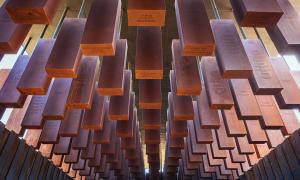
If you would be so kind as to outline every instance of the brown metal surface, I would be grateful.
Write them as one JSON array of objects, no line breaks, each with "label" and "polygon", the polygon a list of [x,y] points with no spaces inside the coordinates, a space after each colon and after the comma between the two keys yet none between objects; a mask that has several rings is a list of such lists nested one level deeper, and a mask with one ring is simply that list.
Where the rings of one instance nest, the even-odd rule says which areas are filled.
[{"label": "brown metal surface", "polygon": [[240,120],[241,119],[257,119],[263,116],[262,115],[262,114],[258,104],[247,79],[233,79],[231,80],[230,81],[230,87],[233,94],[233,96],[235,104],[236,112]]},{"label": "brown metal surface", "polygon": [[24,135],[26,129],[21,125],[23,121],[25,115],[28,109],[28,107],[31,101],[31,96],[28,96],[26,100],[24,105],[23,108],[19,108],[13,109],[5,125],[5,128],[9,130],[14,132],[20,136]]},{"label": "brown metal surface", "polygon": [[137,120],[137,109],[134,107],[135,97],[136,96],[132,95],[130,101],[130,109],[129,120],[125,121],[117,121],[116,129],[116,133],[118,137],[126,138],[130,138],[134,136],[133,134],[135,133],[134,128],[136,126]]},{"label": "brown metal surface", "polygon": [[108,118],[111,120],[128,120],[129,118],[130,97],[131,92],[132,76],[131,72],[132,71],[129,70],[125,71],[124,94],[121,96],[112,96],[110,99],[109,107]]},{"label": "brown metal surface", "polygon": [[120,29],[121,5],[122,4],[120,0],[97,0],[92,2],[91,9],[90,9],[80,46],[83,54],[91,56],[91,55],[96,56],[111,56],[115,55],[117,37],[119,33]]},{"label": "brown metal surface", "polygon": [[[194,118],[194,112],[198,112],[193,110],[192,98],[189,96],[176,96],[175,93],[171,92],[168,93],[169,105],[172,104],[173,108],[173,112],[174,120],[177,121],[181,121],[190,120]],[[172,79],[171,80],[172,82]]]},{"label": "brown metal surface", "polygon": [[66,116],[64,120],[62,122],[60,127],[59,132],[60,137],[75,137],[79,135],[80,126],[82,122],[82,117],[85,113],[83,110],[79,109],[69,109],[66,114]]},{"label": "brown metal surface", "polygon": [[[213,109],[230,109],[233,105],[234,104],[231,92],[230,92],[228,80],[223,78],[222,77],[220,71],[218,67],[217,62],[215,57],[203,57],[202,56],[200,66],[201,64],[201,70],[203,75],[203,79],[205,84],[205,87],[209,104],[209,107]],[[201,92],[204,93],[206,92]]]},{"label": "brown metal surface", "polygon": [[53,153],[55,154],[62,155],[66,155],[70,153],[71,143],[71,139],[72,141],[71,137],[61,137],[60,136],[59,141],[58,143],[54,145]]},{"label": "brown metal surface", "polygon": [[0,25],[1,29],[0,36],[0,53],[17,53],[27,35],[31,28],[31,25],[27,24],[15,24],[10,18],[7,13],[5,9],[5,7],[8,1],[7,1],[1,6],[0,11]]},{"label": "brown metal surface", "polygon": [[86,21],[85,19],[68,18],[64,20],[52,50],[45,68],[47,73],[49,77],[61,77],[76,78],[80,64],[81,59],[82,57],[82,53],[80,49],[80,42],[83,32]]},{"label": "brown metal surface", "polygon": [[254,147],[252,144],[250,144],[246,136],[242,137],[237,137],[235,138],[237,147],[238,147],[238,150],[240,154],[253,154],[255,152]]},{"label": "brown metal surface", "polygon": [[28,2],[21,1],[15,0],[9,0],[5,7],[10,17],[15,23],[20,24],[51,24],[59,5],[61,1],[62,0],[32,0]]},{"label": "brown metal surface", "polygon": [[148,144],[159,144],[160,142],[160,131],[154,130],[145,130],[145,142],[146,146]]},{"label": "brown metal surface", "polygon": [[61,123],[61,121],[59,120],[47,120],[44,124],[41,135],[40,136],[39,140],[41,143],[48,144],[58,143],[59,137],[59,135],[58,134]]},{"label": "brown metal surface", "polygon": [[[215,131],[215,135],[216,141],[213,142],[213,144],[217,144],[218,145],[217,148],[221,150],[227,150],[234,149],[235,145],[234,143],[234,139],[233,137],[229,137],[229,135],[226,131],[226,129],[223,118],[220,115],[220,128],[216,130],[211,130],[214,131]],[[214,147],[214,146],[215,145],[211,146]],[[215,140],[214,138],[213,140]],[[214,135],[214,132],[213,133]]]},{"label": "brown metal surface", "polygon": [[142,114],[143,126],[145,130],[150,129],[160,129],[161,127],[161,110],[149,109],[144,109],[143,111],[142,109]]},{"label": "brown metal surface", "polygon": [[283,14],[283,12],[278,3],[276,0],[268,0],[261,2],[263,1],[255,0],[231,0],[231,6],[232,4],[234,14],[240,26],[247,27],[270,27],[275,26]]},{"label": "brown metal surface", "polygon": [[232,108],[229,110],[222,110],[222,114],[224,122],[226,128],[227,136],[232,137],[239,137],[244,136],[247,134],[246,129],[244,125],[243,120],[238,119],[235,109],[236,108]]},{"label": "brown metal surface", "polygon": [[34,51],[29,60],[28,64],[25,69],[18,83],[17,88],[22,94],[33,95],[46,95],[51,82],[51,78],[49,78],[45,70],[45,67],[51,52],[52,48],[54,44],[55,40],[51,39],[40,39],[36,46]]},{"label": "brown metal surface", "polygon": [[88,145],[88,140],[90,136],[90,134],[91,134],[89,130],[84,129],[80,129],[79,134],[78,136],[72,138],[72,148],[75,149],[86,149]]},{"label": "brown metal surface", "polygon": [[111,133],[112,129],[112,127],[118,122],[107,120],[109,119],[105,118],[102,130],[97,130],[95,131],[94,136],[93,142],[96,144],[109,144],[110,142],[110,140],[112,132]]},{"label": "brown metal surface", "polygon": [[258,120],[244,120],[245,125],[247,130],[247,135],[249,143],[254,144],[262,144],[268,141],[267,138],[265,131],[262,129],[261,128],[261,127]]},{"label": "brown metal surface", "polygon": [[28,63],[29,57],[29,56],[24,55],[20,55],[17,60],[10,72],[7,78],[0,91],[0,102],[1,106],[8,107],[21,108],[24,104],[27,96],[20,93],[16,88],[19,81]]},{"label": "brown metal surface", "polygon": [[34,148],[38,149],[40,147],[41,143],[39,141],[40,135],[41,137],[42,130],[40,129],[30,129],[26,131],[25,138],[24,138],[26,142],[26,144],[27,144],[34,147]]},{"label": "brown metal surface", "polygon": [[300,40],[299,36],[297,36],[298,33],[300,28],[299,23],[300,25],[300,20],[299,15],[297,11],[293,6],[290,1],[282,0],[277,0],[281,8],[284,12],[284,14],[279,21],[274,27],[267,28],[267,31],[271,39],[279,52],[285,54],[293,53],[297,52],[300,46]]},{"label": "brown metal surface", "polygon": [[56,78],[53,82],[52,88],[51,89],[44,109],[43,110],[43,119],[51,120],[56,119],[62,120],[65,118],[66,110],[66,104],[72,81],[72,79],[66,78]]},{"label": "brown metal surface", "polygon": [[[184,56],[208,56],[213,54],[215,47],[215,43],[211,28],[209,21],[208,15],[204,5],[204,0],[175,0],[175,8],[177,24],[178,28],[178,32],[181,42],[181,54]],[[201,34],[201,36],[198,35]]]},{"label": "brown metal surface", "polygon": [[262,118],[260,118],[260,121],[262,128],[267,129],[281,129],[284,125],[283,121],[281,116],[277,105],[275,100],[273,96],[267,96],[263,95],[265,96],[256,96],[256,99],[259,105],[260,109],[262,113]]},{"label": "brown metal surface", "polygon": [[280,110],[280,112],[284,125],[281,130],[284,135],[289,135],[293,134],[296,130],[300,129],[300,124],[296,115],[294,111],[295,110]]},{"label": "brown metal surface", "polygon": [[135,67],[135,71],[136,79],[163,79],[163,60],[162,37],[162,32],[160,27],[138,27],[137,29],[136,46]]},{"label": "brown metal surface", "polygon": [[101,65],[101,69],[98,86],[98,91],[100,95],[115,96],[119,96],[123,95],[124,91],[124,76],[125,68],[127,60],[127,51],[128,47],[126,39],[122,39],[117,41],[116,45],[116,49],[115,56],[107,56],[103,57]]},{"label": "brown metal surface", "polygon": [[108,102],[106,97],[100,96],[96,90],[94,90],[94,94],[92,102],[91,109],[86,109],[84,114],[82,122],[81,127],[87,129],[101,130],[103,127],[104,118],[106,118],[107,117],[109,102]]},{"label": "brown metal surface", "polygon": [[47,101],[48,95],[43,96],[39,95],[35,96],[32,96],[32,98],[29,105],[24,117],[21,124],[23,128],[33,129],[37,128],[38,129],[43,127],[44,123],[43,117],[42,114]]},{"label": "brown metal surface", "polygon": [[65,160],[64,158],[65,163],[74,163],[78,162],[80,151],[80,150],[71,149],[69,154],[65,156]]},{"label": "brown metal surface", "polygon": [[165,25],[165,21],[166,7],[165,0],[156,0],[148,1],[132,0],[128,0],[127,15],[128,13],[128,26],[163,26]]},{"label": "brown metal surface", "polygon": [[[212,143],[213,139],[212,138],[212,130],[208,129],[205,129],[201,127],[201,121],[200,121],[198,113],[195,112],[193,121],[188,121],[189,130],[190,129],[194,129],[194,131],[196,134],[196,138],[197,142],[201,144],[205,144]],[[194,100],[193,105],[194,111],[196,112],[197,108],[197,104]]]},{"label": "brown metal surface", "polygon": [[161,109],[162,103],[161,85],[161,81],[159,80],[139,80],[139,108],[142,109]]},{"label": "brown metal surface", "polygon": [[248,57],[253,69],[253,74],[250,79],[250,83],[254,93],[256,94],[263,95],[273,95],[279,93],[283,88],[280,83],[279,80],[276,75],[270,62],[270,59],[263,45],[260,40],[243,40],[242,42]]},{"label": "brown metal surface", "polygon": [[93,97],[94,93],[96,79],[98,79],[99,61],[98,57],[90,56],[88,57],[83,57],[79,68],[77,76],[72,82],[67,102],[67,107],[69,108],[86,109],[90,109],[91,107]]},{"label": "brown metal surface", "polygon": [[280,58],[272,58],[271,61],[270,61],[278,77],[281,84],[284,89],[279,93],[275,95],[275,97],[280,108],[284,109],[297,108],[299,107],[300,103],[300,92],[299,88],[296,83],[291,74],[289,68],[287,64],[283,59],[279,57]]},{"label": "brown metal surface", "polygon": [[202,89],[201,86],[198,64],[196,57],[183,57],[180,53],[180,44],[179,40],[173,40],[172,43],[172,55],[173,61],[172,63],[174,71],[175,83],[175,88],[176,95],[181,96],[190,96],[195,95],[195,96],[200,94]]},{"label": "brown metal surface", "polygon": [[216,58],[223,78],[247,78],[251,77],[252,73],[252,68],[241,41],[233,21],[231,20],[211,20],[211,24],[214,36],[216,43]]},{"label": "brown metal surface", "polygon": [[198,107],[194,113],[199,113],[199,117],[201,124],[201,128],[210,129],[218,129],[220,126],[220,122],[218,112],[218,110],[210,108],[208,99],[207,97],[206,88],[203,88],[203,90],[199,97],[198,95],[197,98],[197,107]]}]

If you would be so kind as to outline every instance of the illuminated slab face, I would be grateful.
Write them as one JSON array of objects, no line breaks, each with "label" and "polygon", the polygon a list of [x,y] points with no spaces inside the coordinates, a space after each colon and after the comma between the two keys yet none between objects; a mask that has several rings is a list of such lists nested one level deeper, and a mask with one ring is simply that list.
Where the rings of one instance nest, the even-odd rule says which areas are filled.
[{"label": "illuminated slab face", "polygon": [[290,135],[298,129],[300,128],[300,124],[294,111],[295,110],[280,110],[280,112],[284,125],[281,130],[284,136],[285,135]]},{"label": "illuminated slab face", "polygon": [[128,25],[131,26],[164,26],[165,24],[165,19],[166,9],[165,0],[154,0],[148,1],[142,0],[129,0],[128,3],[128,11],[127,9],[128,17]]},{"label": "illuminated slab face", "polygon": [[52,120],[55,119],[63,120],[65,118],[66,110],[66,106],[68,95],[69,94],[72,81],[72,79],[66,78],[58,78],[53,81],[53,83],[52,87],[49,93],[49,96],[42,114],[44,119]]},{"label": "illuminated slab face", "polygon": [[49,120],[51,121],[46,121],[43,127],[41,135],[39,139],[39,142],[47,144],[57,143],[59,139],[59,135],[58,134],[61,123],[61,121],[59,120]]},{"label": "illuminated slab face", "polygon": [[161,110],[147,109],[148,110],[143,110],[142,112],[143,126],[144,129],[150,129],[148,130],[154,129],[152,130],[159,129],[160,129],[161,125],[161,117],[160,119]]},{"label": "illuminated slab face", "polygon": [[238,114],[239,119],[250,120],[254,120],[262,117],[262,115],[258,104],[249,84],[248,80],[242,79],[233,79],[231,80],[230,81],[230,86],[237,111],[237,116]]},{"label": "illuminated slab face", "polygon": [[21,123],[22,127],[29,129],[38,129],[43,127],[44,122],[42,119],[42,113],[46,103],[48,96],[48,95],[41,96],[35,95],[37,96],[33,96],[27,110]]},{"label": "illuminated slab face", "polygon": [[[261,96],[256,96],[257,101],[261,110],[263,116],[264,117],[260,118],[260,123],[263,129],[282,129],[284,125],[282,118],[282,116],[279,111],[277,107],[276,101],[275,101],[274,97],[266,95],[259,95]],[[292,117],[290,121],[292,122]]]},{"label": "illuminated slab face", "polygon": [[95,89],[92,102],[91,109],[86,109],[82,120],[81,127],[86,129],[101,130],[102,130],[103,126],[103,122],[108,108],[108,103],[106,103],[106,99],[104,96],[100,96]]},{"label": "illuminated slab face", "polygon": [[181,40],[182,52],[182,56],[208,56],[213,54],[215,48],[215,44],[214,39],[206,10],[204,4],[202,0],[175,0],[176,21],[177,19],[178,33]]},{"label": "illuminated slab face", "polygon": [[[13,131],[19,135],[19,136],[23,136],[25,132],[26,128],[24,128],[21,124],[23,120],[24,117],[32,98],[29,95],[26,100],[22,108],[18,108],[14,109],[13,110],[8,119],[5,125],[5,128],[9,130],[9,131]],[[1,74],[1,70],[0,72]]]},{"label": "illuminated slab face", "polygon": [[80,46],[82,51],[84,55],[103,56],[114,56],[116,49],[116,42],[120,29],[121,4],[121,0],[98,0],[93,2],[87,20],[83,36],[81,42]]},{"label": "illuminated slab face", "polygon": [[223,110],[222,113],[223,118],[227,134],[228,137],[241,137],[246,135],[247,134],[244,125],[243,121],[239,120],[236,113],[235,109],[234,107],[229,110]]},{"label": "illuminated slab face", "polygon": [[127,51],[128,49],[127,40],[123,39],[117,41],[116,50],[115,56],[104,56],[101,65],[101,69],[98,86],[97,90],[100,95],[105,96],[122,96],[124,92],[124,73],[127,60]]},{"label": "illuminated slab face", "polygon": [[17,88],[22,94],[31,95],[45,95],[47,92],[50,85],[51,80],[48,76],[45,70],[45,66],[47,62],[53,46],[55,41],[56,40],[50,39],[40,39],[37,44],[33,53],[29,61],[28,65],[24,71],[20,80],[17,86]]},{"label": "illuminated slab face", "polygon": [[276,25],[279,20],[283,14],[283,12],[276,0],[266,0],[262,1],[258,0],[230,0],[231,4],[232,5],[234,14],[240,26],[245,27],[254,27],[252,26],[261,27],[268,27]]},{"label": "illuminated slab face", "polygon": [[15,23],[22,24],[49,24],[51,23],[54,16],[61,1],[62,0],[33,0],[25,1],[13,0],[9,0],[6,6],[6,9],[10,17]]},{"label": "illuminated slab face", "polygon": [[88,56],[90,57],[86,57],[82,58],[82,62],[79,68],[77,78],[73,79],[71,86],[71,88],[69,93],[67,105],[69,108],[86,109],[90,109],[91,107],[93,97],[93,93],[97,76],[99,68],[99,62],[98,57]]},{"label": "illuminated slab face", "polygon": [[279,57],[280,58],[271,58],[271,63],[278,78],[283,88],[283,90],[279,93],[275,95],[276,100],[278,104],[281,109],[286,109],[299,108],[300,106],[300,92],[296,82],[293,78],[290,72],[289,68],[287,64],[283,59]]},{"label": "illuminated slab face", "polygon": [[29,56],[24,55],[20,55],[22,56],[19,56],[15,64],[9,74],[0,92],[0,102],[1,106],[6,107],[19,108],[23,107],[24,104],[27,96],[19,92],[16,87],[27,65],[29,60]]},{"label": "illuminated slab face", "polygon": [[[206,36],[203,30],[196,29],[201,22],[195,21],[207,18],[202,8],[204,0],[182,0],[164,1],[173,8],[175,1],[178,6],[178,25],[183,33],[182,37],[171,31],[160,26],[142,27],[122,27],[132,32],[122,32],[122,39],[115,35],[115,23],[116,13],[104,12],[117,7],[122,0],[94,0],[98,5],[93,8],[93,22],[89,25],[98,27],[88,36],[94,40],[109,28],[109,35],[104,33],[111,42],[116,42],[114,55],[101,57],[81,55],[80,45],[85,26],[84,18],[65,19],[56,41],[52,39],[40,39],[31,56],[19,56],[12,70],[0,69],[0,117],[6,108],[14,107],[6,125],[0,124],[0,172],[10,179],[27,176],[32,179],[45,173],[57,179],[67,174],[59,173],[58,165],[65,173],[73,167],[69,175],[73,177],[77,175],[109,179],[117,177],[144,179],[145,174],[144,161],[148,163],[149,178],[154,179],[160,176],[162,166],[165,179],[203,178],[214,179],[242,178],[243,173],[278,173],[291,179],[300,173],[298,164],[300,147],[299,123],[294,109],[300,109],[300,71],[292,72],[283,58],[271,59],[259,39],[241,40],[235,20],[212,20],[211,30],[217,49],[214,56],[184,56],[182,42],[197,42],[202,46],[202,39],[188,39],[194,36]],[[284,10],[286,20],[295,20],[292,10]],[[173,20],[171,29],[175,29],[175,10],[169,14]],[[92,51],[102,49],[92,44],[88,48]],[[132,50],[133,45],[137,49],[128,52],[130,60],[127,65],[127,49]],[[156,0],[141,0],[136,3],[152,3]],[[199,49],[188,47],[188,53],[194,53]],[[173,69],[163,74],[164,66]],[[114,17],[95,16],[97,14],[114,15]],[[290,171],[288,176],[282,174],[281,170]],[[219,1],[222,7],[229,2]],[[50,163],[47,158],[51,158],[52,163],[48,166],[44,162]],[[167,82],[161,81],[168,73]],[[102,19],[113,24],[109,27]],[[122,9],[127,17],[125,4]],[[96,23],[103,23],[100,30]],[[102,5],[109,8],[102,11]],[[263,156],[267,156],[267,161],[262,160]],[[33,147],[43,153],[43,157]],[[16,132],[13,136],[8,130]],[[277,0],[282,3],[289,0]],[[137,114],[137,107],[142,114]],[[21,155],[24,161],[18,160]],[[6,56],[2,63],[6,63]],[[126,37],[130,36],[127,43]],[[183,34],[187,32],[188,37]]]},{"label": "illuminated slab face", "polygon": [[136,45],[135,70],[136,79],[163,79],[163,60],[162,37],[162,33],[161,28],[157,27],[138,27],[137,30]]},{"label": "illuminated slab face", "polygon": [[172,58],[173,60],[172,65],[174,70],[175,86],[176,95],[179,96],[195,96],[200,95],[202,89],[201,84],[198,65],[196,57],[183,57],[181,54],[181,49],[179,40],[173,40],[172,43]]},{"label": "illuminated slab face", "polygon": [[221,72],[223,78],[249,78],[252,74],[252,68],[241,41],[233,20],[211,20],[211,24],[213,32],[214,37],[216,42],[216,56],[219,68]]},{"label": "illuminated slab face", "polygon": [[273,95],[278,93],[283,89],[274,71],[270,62],[270,59],[263,45],[260,40],[243,40],[242,42],[244,47],[250,63],[253,69],[253,75],[249,80],[250,83],[254,94],[259,95]]},{"label": "illuminated slab face", "polygon": [[47,73],[49,77],[57,77],[76,78],[82,56],[82,53],[80,49],[80,41],[84,30],[86,19],[68,18],[64,20],[59,33],[52,50],[45,68]]},{"label": "illuminated slab face", "polygon": [[65,118],[62,122],[60,127],[59,132],[60,137],[74,137],[79,136],[79,132],[82,119],[83,110],[79,109],[69,109]]},{"label": "illuminated slab face", "polygon": [[162,104],[161,84],[161,81],[159,80],[140,80],[139,83],[139,108],[142,109],[160,109]]},{"label": "illuminated slab face", "polygon": [[130,99],[131,86],[132,82],[131,83],[132,75],[130,70],[126,70],[128,71],[125,71],[125,77],[124,92],[123,96],[112,96],[110,99],[109,107],[108,118],[111,120],[127,120],[129,119]]},{"label": "illuminated slab face", "polygon": [[31,28],[31,25],[23,24],[15,24],[9,17],[4,8],[5,4],[0,8],[0,25],[1,29],[0,34],[0,53],[17,53],[22,43],[26,37],[28,33]]},{"label": "illuminated slab face", "polygon": [[201,69],[205,86],[206,92],[204,91],[203,90],[200,96],[201,98],[202,94],[203,93],[207,93],[207,98],[209,105],[211,109],[230,109],[233,105],[233,99],[229,88],[229,84],[227,79],[222,78],[221,74],[218,67],[215,57],[202,57],[201,62]]},{"label": "illuminated slab face", "polygon": [[267,28],[267,31],[271,39],[279,52],[283,54],[290,54],[290,53],[294,54],[298,52],[299,52],[300,46],[300,38],[299,34],[300,28],[300,17],[297,11],[289,1],[283,0],[278,0],[278,4],[279,4],[284,13],[284,14],[277,24],[275,26]]}]

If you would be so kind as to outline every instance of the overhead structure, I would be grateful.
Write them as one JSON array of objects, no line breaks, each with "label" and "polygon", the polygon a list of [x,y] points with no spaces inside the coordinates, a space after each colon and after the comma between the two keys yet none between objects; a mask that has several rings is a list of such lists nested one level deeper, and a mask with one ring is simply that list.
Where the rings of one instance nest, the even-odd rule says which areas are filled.
[{"label": "overhead structure", "polygon": [[[0,69],[0,116],[5,123],[0,122],[0,179],[180,179],[300,179],[300,122],[298,118],[300,103],[300,71],[290,69],[300,65],[286,57],[292,54],[300,63],[300,15],[289,0],[232,0],[228,1],[202,0],[94,0],[81,4],[59,0],[6,0],[0,8],[0,67],[13,61],[12,54],[17,57],[11,67]],[[60,5],[65,3],[69,6],[61,12]],[[218,10],[225,6],[227,11]],[[38,27],[42,33],[36,33]],[[63,15],[58,18],[59,11]]]}]

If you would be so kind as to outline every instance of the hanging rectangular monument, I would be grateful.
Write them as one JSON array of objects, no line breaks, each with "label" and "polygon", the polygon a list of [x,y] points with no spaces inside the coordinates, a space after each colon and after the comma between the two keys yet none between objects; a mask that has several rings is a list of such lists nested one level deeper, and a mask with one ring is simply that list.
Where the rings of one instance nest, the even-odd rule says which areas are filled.
[{"label": "hanging rectangular monument", "polygon": [[283,14],[283,12],[276,0],[263,0],[265,1],[257,0],[230,0],[233,10],[236,19],[241,27],[268,27],[275,26]]},{"label": "hanging rectangular monument", "polygon": [[212,55],[215,49],[215,43],[211,27],[209,22],[209,18],[205,8],[203,0],[175,0],[175,7],[176,17],[178,29],[178,33],[180,38],[181,46],[181,56],[208,56]]},{"label": "hanging rectangular monument", "polygon": [[117,41],[116,48],[115,56],[107,56],[103,57],[101,65],[100,76],[99,78],[98,89],[99,94],[103,96],[119,96],[123,95],[124,91],[124,74],[127,61],[127,53],[128,49],[127,40],[123,39]]},{"label": "hanging rectangular monument", "polygon": [[5,6],[8,13],[11,18],[15,23],[20,24],[51,24],[56,12],[57,12],[59,4],[60,4],[61,0],[32,0],[28,1],[10,0]]},{"label": "hanging rectangular monument", "polygon": [[128,5],[127,9],[128,17],[128,26],[163,26],[165,25],[165,21],[166,7],[165,0],[153,0],[149,1],[139,0],[128,0]]},{"label": "hanging rectangular monument", "polygon": [[90,109],[91,107],[96,80],[97,78],[98,80],[99,61],[98,57],[93,56],[89,56],[87,57],[83,57],[79,68],[77,78],[73,79],[71,86],[71,88],[68,96],[67,105],[68,108],[85,109]]},{"label": "hanging rectangular monument", "polygon": [[280,57],[276,58],[271,58],[271,63],[278,78],[283,88],[281,92],[276,94],[275,97],[280,108],[284,109],[299,108],[300,106],[300,92],[299,88],[296,83],[291,74],[288,66],[284,59]]},{"label": "hanging rectangular monument", "polygon": [[31,25],[27,24],[15,24],[10,18],[7,13],[5,9],[5,5],[10,1],[5,1],[0,8],[0,25],[1,29],[0,34],[0,52],[1,54],[10,53],[17,53],[22,44],[31,28]]},{"label": "hanging rectangular monument", "polygon": [[47,74],[45,70],[45,67],[53,47],[55,40],[53,39],[40,39],[37,44],[33,53],[31,56],[27,66],[25,69],[23,74],[17,86],[17,88],[22,94],[33,95],[44,95],[47,93],[51,80],[51,79]]},{"label": "hanging rectangular monument", "polygon": [[5,82],[0,91],[0,105],[6,107],[21,108],[25,102],[27,95],[21,94],[17,89],[17,85],[27,65],[29,60],[29,56],[25,55],[20,55],[17,60],[9,74]]},{"label": "hanging rectangular monument", "polygon": [[82,53],[80,49],[80,42],[83,32],[86,21],[85,19],[77,18],[66,18],[63,22],[60,30],[52,50],[45,68],[47,73],[49,77],[57,77],[76,78],[80,64],[81,59],[82,57]]},{"label": "hanging rectangular monument", "polygon": [[128,120],[129,118],[129,113],[130,97],[132,82],[132,74],[130,70],[129,70],[125,71],[124,93],[123,96],[112,96],[110,99],[109,107],[108,118],[111,120]]},{"label": "hanging rectangular monument", "polygon": [[51,89],[49,93],[49,96],[46,103],[45,107],[43,111],[43,119],[52,120],[63,120],[65,117],[67,100],[71,85],[72,79],[68,78],[56,78],[53,82],[52,88]]},{"label": "hanging rectangular monument", "polygon": [[210,108],[215,109],[230,109],[233,105],[234,104],[231,92],[230,91],[228,80],[223,78],[222,77],[217,65],[216,58],[214,57],[202,57],[201,62],[201,69],[206,92],[209,104],[208,104]]},{"label": "hanging rectangular monument", "polygon": [[288,54],[292,53],[292,54],[298,51],[300,47],[300,38],[299,34],[300,28],[300,17],[298,13],[291,3],[289,1],[285,0],[277,0],[281,8],[284,12],[284,14],[276,25],[277,26],[267,28],[267,31],[271,39],[279,52],[284,54]]},{"label": "hanging rectangular monument", "polygon": [[121,0],[93,0],[89,13],[83,35],[81,41],[80,46],[82,51],[84,55],[91,56],[115,56],[117,38],[120,30],[121,5]]},{"label": "hanging rectangular monument", "polygon": [[233,79],[231,80],[230,81],[230,86],[233,96],[235,104],[236,111],[239,119],[257,119],[263,116],[262,115],[262,114],[259,107],[255,97],[253,93],[249,83],[248,80],[244,79]]},{"label": "hanging rectangular monument", "polygon": [[162,36],[162,32],[160,27],[138,27],[137,29],[136,46],[135,69],[136,79],[163,79],[163,59]]},{"label": "hanging rectangular monument", "polygon": [[172,57],[173,61],[172,63],[174,71],[175,79],[175,87],[176,87],[175,91],[177,96],[196,96],[200,94],[202,89],[201,84],[200,75],[198,66],[198,62],[196,58],[197,57],[183,57],[180,52],[180,44],[179,40],[173,40],[172,43]]},{"label": "hanging rectangular monument", "polygon": [[269,56],[266,51],[261,41],[257,39],[253,40],[242,40],[242,42],[248,57],[253,69],[253,75],[251,76],[249,81],[253,90],[254,94],[265,95],[273,95],[279,93],[283,88],[280,83],[277,76],[274,71],[272,65],[271,65]]},{"label": "hanging rectangular monument", "polygon": [[233,20],[211,20],[211,24],[213,33],[216,43],[216,56],[217,62],[223,78],[243,78],[243,79],[251,77],[252,73],[252,68],[238,33]]},{"label": "hanging rectangular monument", "polygon": [[161,109],[162,103],[161,81],[162,80],[139,80],[139,109]]}]

